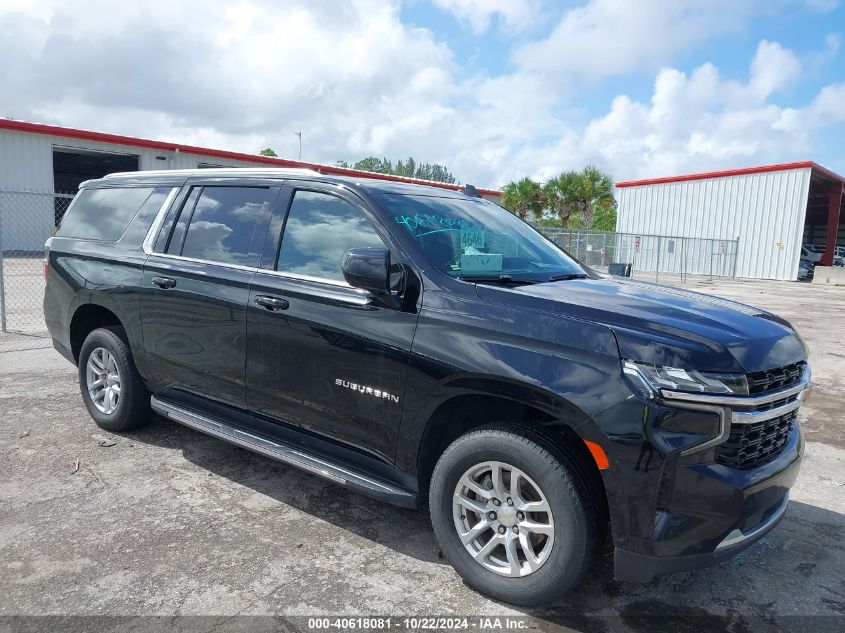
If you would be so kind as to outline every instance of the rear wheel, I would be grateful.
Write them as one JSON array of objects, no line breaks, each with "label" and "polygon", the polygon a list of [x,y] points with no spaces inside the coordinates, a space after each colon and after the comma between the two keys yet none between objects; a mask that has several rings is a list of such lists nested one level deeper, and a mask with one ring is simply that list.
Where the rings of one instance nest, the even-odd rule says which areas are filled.
[{"label": "rear wheel", "polygon": [[93,330],[86,338],[81,348],[78,363],[79,382],[83,400],[91,416],[100,427],[109,431],[125,431],[142,426],[151,420],[150,395],[136,369],[124,330],[115,326]]},{"label": "rear wheel", "polygon": [[591,495],[574,455],[569,455],[565,447],[555,450],[538,434],[527,428],[515,426],[475,430],[459,438],[443,453],[433,473],[430,491],[430,509],[434,530],[445,555],[468,584],[493,598],[521,606],[535,606],[547,604],[578,585],[594,559],[599,532]]}]

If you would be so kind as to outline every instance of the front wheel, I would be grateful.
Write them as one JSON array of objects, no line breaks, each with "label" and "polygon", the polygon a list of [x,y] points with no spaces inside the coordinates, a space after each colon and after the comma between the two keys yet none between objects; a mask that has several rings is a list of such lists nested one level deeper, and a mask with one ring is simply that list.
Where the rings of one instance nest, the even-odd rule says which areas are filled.
[{"label": "front wheel", "polygon": [[93,330],[86,338],[81,348],[78,362],[79,384],[84,403],[94,421],[104,430],[116,432],[125,431],[143,426],[151,420],[150,395],[138,373],[123,328],[114,326]]},{"label": "front wheel", "polygon": [[520,606],[545,605],[578,585],[594,559],[598,537],[596,512],[584,476],[565,448],[555,449],[540,436],[529,429],[515,426],[475,430],[457,439],[442,455],[433,473],[430,492],[430,510],[434,530],[443,552],[468,585],[496,599]]}]

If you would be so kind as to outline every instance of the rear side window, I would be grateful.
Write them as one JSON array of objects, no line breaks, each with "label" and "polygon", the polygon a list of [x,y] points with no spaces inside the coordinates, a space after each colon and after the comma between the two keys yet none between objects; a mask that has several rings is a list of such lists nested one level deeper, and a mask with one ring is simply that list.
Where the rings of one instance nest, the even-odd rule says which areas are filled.
[{"label": "rear side window", "polygon": [[170,187],[156,188],[143,204],[135,216],[130,223],[120,240],[121,244],[125,244],[131,246],[141,246],[155,218],[171,191]]},{"label": "rear side window", "polygon": [[105,189],[83,189],[78,195],[73,205],[64,218],[57,234],[63,237],[116,241],[124,232],[141,207],[153,192],[153,188],[109,188]]},{"label": "rear side window", "polygon": [[253,266],[257,265],[260,253],[250,251],[254,232],[258,226],[264,227],[270,216],[272,199],[270,188],[246,187],[214,187],[202,187],[198,195],[193,190],[181,214],[191,213],[188,221],[183,224],[181,215],[178,225],[186,226],[181,250],[178,250],[179,231],[174,232],[168,252],[179,252],[181,256],[215,262]]},{"label": "rear side window", "polygon": [[340,262],[348,249],[361,247],[384,247],[382,240],[354,205],[333,195],[308,191],[297,191],[291,204],[284,231],[276,270],[329,280],[344,281]]}]

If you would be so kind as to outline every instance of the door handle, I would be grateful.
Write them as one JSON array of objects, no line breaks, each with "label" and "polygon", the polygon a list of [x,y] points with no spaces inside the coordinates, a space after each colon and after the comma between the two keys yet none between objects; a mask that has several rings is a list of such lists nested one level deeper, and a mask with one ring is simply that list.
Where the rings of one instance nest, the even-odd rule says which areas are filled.
[{"label": "door handle", "polygon": [[289,306],[289,302],[285,299],[277,297],[262,295],[255,296],[255,303],[271,311],[287,310]]},{"label": "door handle", "polygon": [[163,289],[167,289],[175,287],[177,282],[174,279],[165,277],[154,276],[151,280],[153,284]]}]

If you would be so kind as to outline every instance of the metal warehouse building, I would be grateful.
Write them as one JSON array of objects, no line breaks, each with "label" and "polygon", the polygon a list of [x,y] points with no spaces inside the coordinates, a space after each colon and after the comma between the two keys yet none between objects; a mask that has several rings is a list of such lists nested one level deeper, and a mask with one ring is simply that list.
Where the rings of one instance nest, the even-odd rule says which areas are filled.
[{"label": "metal warehouse building", "polygon": [[[306,168],[327,174],[410,182],[457,190],[462,186],[371,173],[338,167],[132,137],[4,119],[0,119],[0,251],[40,252],[67,204],[69,198],[54,198],[53,193],[74,194],[81,182],[113,172],[164,169],[231,167],[291,167]],[[483,197],[496,201],[500,199],[501,191],[477,189]]]},{"label": "metal warehouse building", "polygon": [[[796,280],[802,244],[827,245],[821,265],[830,265],[835,245],[845,245],[845,216],[842,212],[844,178],[812,162],[808,161],[618,183],[618,210],[617,231],[645,237],[661,235],[716,240],[709,260],[716,269],[726,247],[736,248],[736,257],[725,258],[735,270],[715,272],[745,278]],[[673,272],[679,268],[679,259],[687,256],[672,238],[661,238],[649,252],[640,254],[639,269]],[[696,261],[708,261],[707,257],[697,256]]]}]

